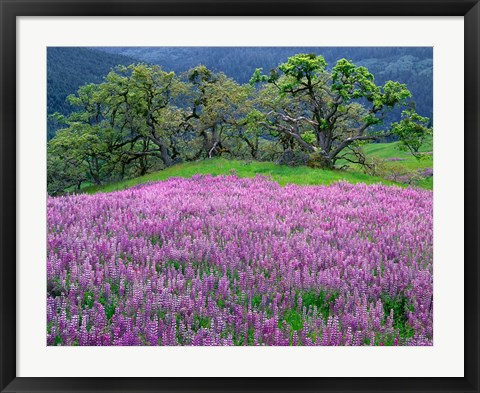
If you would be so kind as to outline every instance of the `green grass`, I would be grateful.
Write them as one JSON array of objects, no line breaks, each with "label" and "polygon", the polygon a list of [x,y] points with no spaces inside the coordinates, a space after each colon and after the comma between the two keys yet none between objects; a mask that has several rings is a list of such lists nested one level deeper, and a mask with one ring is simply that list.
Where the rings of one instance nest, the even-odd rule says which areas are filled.
[{"label": "green grass", "polygon": [[[397,142],[392,142],[390,143],[374,143],[363,146],[363,149],[367,156],[373,156],[385,160],[385,164],[392,166],[401,165],[410,170],[414,170],[433,167],[433,155],[426,155],[420,160],[414,157],[410,152],[401,150],[399,148],[401,143]],[[420,152],[432,152],[432,142],[430,138],[420,149]],[[338,166],[346,165],[353,166],[345,160],[340,160],[336,162]],[[398,161],[388,161],[393,158],[401,159]]]},{"label": "green grass", "polygon": [[424,188],[424,189],[433,190],[433,177],[428,177],[430,178],[425,178],[417,182],[417,187]]},{"label": "green grass", "polygon": [[[433,154],[426,154],[420,159],[415,158],[409,151],[400,150],[400,142],[393,142],[391,143],[378,143],[366,144],[363,148],[367,156],[373,156],[383,161],[383,164],[387,170],[391,170],[393,172],[397,172],[402,168],[408,171],[413,172],[428,168],[433,168]],[[426,189],[433,190],[433,177],[430,177],[419,180],[416,184],[416,186]],[[429,137],[424,143],[419,151],[425,153],[431,153],[433,150],[433,138]],[[340,160],[336,162],[338,166],[347,165],[350,171],[362,171],[359,165],[352,164],[344,160]],[[391,160],[393,159],[401,159],[399,160]]]},{"label": "green grass", "polygon": [[326,170],[314,169],[306,166],[294,167],[267,162],[229,160],[220,158],[191,162],[179,164],[161,171],[152,173],[141,177],[104,185],[86,187],[81,191],[92,194],[99,192],[109,192],[126,189],[136,185],[151,181],[158,181],[167,179],[173,177],[180,177],[189,178],[196,174],[227,175],[234,171],[239,177],[254,177],[257,175],[269,176],[283,186],[290,183],[302,185],[327,185],[337,181],[346,181],[352,183],[361,183],[372,184],[380,182],[387,185],[399,185],[393,182],[385,180],[378,177],[371,176],[358,172],[335,170]]},{"label": "green grass", "polygon": [[[141,177],[98,186],[89,184],[82,188],[82,192],[90,193],[119,191],[143,183],[164,180],[173,177],[180,177],[189,178],[196,174],[227,175],[234,172],[240,177],[254,177],[258,175],[269,176],[283,186],[288,183],[303,185],[328,185],[334,182],[342,180],[352,183],[362,183],[371,184],[380,182],[387,185],[403,185],[377,177],[367,175],[363,173],[360,168],[350,164],[349,171],[339,170],[326,170],[314,169],[306,166],[294,167],[267,162],[229,160],[220,158],[179,164],[162,171],[155,172]],[[412,171],[433,167],[433,156],[427,154],[424,159],[418,160],[408,152],[399,149],[399,141],[390,143],[384,143],[368,144],[364,146],[365,153],[383,160],[387,167],[397,168],[400,166]],[[417,187],[433,190],[433,177],[419,180]],[[419,150],[422,152],[431,152],[433,141],[430,137]],[[345,162],[336,162],[339,166],[349,163]],[[393,158],[399,158],[401,161],[388,161]]]},{"label": "green grass", "polygon": [[[425,158],[419,160],[413,156],[410,152],[399,150],[400,144],[399,142],[394,142],[390,143],[383,143],[369,144],[364,146],[364,150],[367,155],[371,155],[386,160],[386,165],[400,165],[405,166],[408,170],[413,170],[433,167],[433,156],[429,155],[425,156]],[[433,152],[432,143],[432,138],[429,138],[419,150],[421,152]],[[387,161],[392,158],[400,158],[402,161]]]}]

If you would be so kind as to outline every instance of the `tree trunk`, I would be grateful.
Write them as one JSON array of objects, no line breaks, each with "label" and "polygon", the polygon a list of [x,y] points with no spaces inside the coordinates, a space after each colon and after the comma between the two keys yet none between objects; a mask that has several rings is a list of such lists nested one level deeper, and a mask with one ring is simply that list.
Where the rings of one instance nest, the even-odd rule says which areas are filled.
[{"label": "tree trunk", "polygon": [[100,177],[99,174],[99,167],[97,157],[93,158],[94,164],[94,168],[92,168],[90,161],[88,161],[89,171],[93,181],[95,185],[100,185],[101,183]]},{"label": "tree trunk", "polygon": [[208,132],[205,130],[204,129],[201,133],[201,134],[203,137],[203,150],[207,157],[211,148],[211,144]]},{"label": "tree trunk", "polygon": [[172,160],[169,154],[169,152],[166,146],[162,144],[160,147],[160,150],[161,158],[166,168],[172,165]]},{"label": "tree trunk", "polygon": [[125,176],[125,169],[126,165],[125,160],[124,162],[122,158],[120,173],[120,179],[123,180]]},{"label": "tree trunk", "polygon": [[139,159],[140,166],[140,170],[139,175],[142,176],[146,174],[148,169],[148,167],[147,156],[141,156]]},{"label": "tree trunk", "polygon": [[218,149],[220,145],[219,136],[218,132],[217,125],[212,126],[212,134],[210,144],[210,148],[208,154],[209,158],[215,157],[218,156]]}]

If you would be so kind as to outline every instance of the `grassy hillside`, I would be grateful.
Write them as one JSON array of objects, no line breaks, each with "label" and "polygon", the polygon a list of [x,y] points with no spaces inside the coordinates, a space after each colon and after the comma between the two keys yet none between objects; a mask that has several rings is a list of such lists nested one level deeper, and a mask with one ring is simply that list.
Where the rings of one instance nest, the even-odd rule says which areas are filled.
[{"label": "grassy hillside", "polygon": [[[400,150],[400,142],[382,143],[374,143],[365,145],[363,148],[367,156],[374,157],[382,160],[382,164],[388,171],[397,172],[408,171],[412,173],[421,173],[426,170],[433,167],[433,138],[428,138],[420,149],[420,152],[427,153],[420,161],[407,151]],[[420,180],[415,184],[419,187],[432,190],[433,188],[433,175]],[[338,166],[348,165],[351,171],[361,171],[361,168],[344,160],[337,161]]]},{"label": "grassy hillside", "polygon": [[[399,150],[400,142],[393,142],[391,143],[379,143],[366,145],[364,149],[367,155],[371,155],[385,160],[385,165],[400,164],[411,170],[427,168],[433,168],[433,156],[427,157],[424,159],[418,160],[413,155],[406,151]],[[429,153],[433,151],[432,140],[428,139],[420,149],[421,152]]]},{"label": "grassy hillside", "polygon": [[337,170],[324,170],[314,169],[307,167],[291,167],[284,165],[278,165],[271,162],[251,162],[221,159],[222,158],[179,164],[162,171],[156,172],[140,177],[115,183],[99,186],[89,186],[82,191],[89,193],[108,192],[125,189],[146,182],[164,180],[171,177],[190,177],[196,174],[201,174],[224,175],[234,172],[240,177],[253,177],[257,175],[261,175],[270,176],[281,185],[289,183],[304,185],[330,184],[336,181],[343,180],[352,183],[364,183],[369,184],[381,182],[385,184],[392,185],[397,183],[384,180],[378,177],[369,176],[359,172],[349,172]]},{"label": "grassy hillside", "polygon": [[[163,180],[173,177],[190,177],[196,174],[227,175],[234,172],[240,177],[254,177],[258,175],[269,176],[283,186],[288,183],[304,185],[316,185],[323,184],[327,185],[337,181],[343,180],[352,183],[362,183],[371,184],[380,182],[387,185],[406,185],[374,176],[370,176],[362,172],[361,168],[350,165],[349,170],[323,170],[310,168],[305,166],[293,167],[285,165],[278,165],[272,162],[242,161],[218,158],[206,160],[179,164],[162,171],[155,172],[141,177],[99,186],[90,185],[81,190],[87,193],[108,192],[122,190],[143,183]],[[382,160],[384,166],[393,171],[405,169],[413,173],[433,167],[433,155],[426,155],[424,159],[418,160],[408,152],[400,150],[398,141],[391,143],[381,143],[365,145],[364,149],[368,156],[374,156]],[[419,180],[415,185],[425,189],[433,190],[433,175]],[[431,138],[424,143],[420,150],[426,153],[433,151],[433,142]],[[347,164],[346,160],[338,164]]]},{"label": "grassy hillside", "polygon": [[[384,162],[385,166],[390,168],[393,170],[394,166],[399,166],[404,167],[410,171],[416,171],[421,172],[429,168],[433,168],[433,154],[427,154],[423,159],[419,160],[413,156],[408,152],[399,149],[399,142],[392,142],[394,143],[371,144],[366,146],[365,149],[368,155],[372,155],[385,160]],[[418,181],[417,186],[427,189],[433,190],[433,176],[430,176]],[[420,149],[421,152],[428,153],[433,153],[433,138],[428,139]]]}]

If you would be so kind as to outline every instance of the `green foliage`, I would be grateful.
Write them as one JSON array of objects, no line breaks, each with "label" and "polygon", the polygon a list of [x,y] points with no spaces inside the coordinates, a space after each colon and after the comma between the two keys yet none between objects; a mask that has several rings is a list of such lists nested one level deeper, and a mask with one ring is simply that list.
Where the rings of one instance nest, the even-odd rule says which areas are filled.
[{"label": "green foliage", "polygon": [[405,314],[407,302],[407,298],[403,295],[401,295],[395,298],[392,297],[388,294],[382,294],[381,299],[383,304],[385,315],[389,315],[392,309],[393,311],[393,316],[395,322],[399,323],[407,319]]},{"label": "green foliage", "polygon": [[406,85],[398,82],[391,81],[387,81],[383,88],[383,93],[381,97],[383,105],[388,106],[386,107],[393,108],[397,104],[401,102],[407,98],[411,97],[411,92],[407,89]]},{"label": "green foliage", "polygon": [[[63,126],[48,144],[48,191],[51,195],[80,191],[86,183],[99,188],[104,184],[145,175],[150,172],[164,170],[179,162],[218,157],[275,161],[281,163],[286,154],[302,158],[301,163],[312,167],[333,169],[337,161],[346,158],[343,150],[377,139],[380,133],[366,131],[383,123],[386,114],[393,108],[404,104],[411,95],[405,84],[389,80],[383,85],[376,85],[373,74],[365,67],[356,65],[351,61],[341,58],[330,71],[324,57],[314,53],[301,53],[290,57],[267,75],[262,75],[262,68],[256,69],[251,79],[251,85],[241,85],[221,72],[215,72],[201,64],[180,75],[164,71],[161,67],[142,63],[114,67],[101,83],[84,85],[67,99],[76,110],[67,116],[56,114],[50,118]],[[425,140],[423,127],[430,121],[411,110],[405,112],[402,121],[393,125],[392,132],[400,139],[402,148],[409,148],[415,156]]]},{"label": "green foliage", "polygon": [[95,301],[94,297],[94,293],[90,291],[88,291],[84,293],[84,297],[83,302],[84,308],[87,307],[90,309],[93,307]]},{"label": "green foliage", "polygon": [[308,130],[303,133],[302,133],[301,137],[306,143],[313,144],[315,141],[315,135],[313,131],[314,130]]},{"label": "green foliage", "polygon": [[324,154],[319,150],[318,150],[313,153],[309,155],[309,157],[307,161],[307,166],[311,168],[315,168],[320,169],[325,168],[327,165]]},{"label": "green foliage", "polygon": [[236,155],[238,148],[237,137],[247,139],[252,133],[251,121],[253,115],[249,116],[250,109],[249,98],[252,88],[248,85],[240,85],[222,73],[214,73],[203,66],[199,66],[187,71],[187,78],[190,84],[186,96],[187,106],[192,108],[190,112],[186,112],[183,127],[189,130],[190,150],[197,150],[193,155],[186,153],[186,159],[209,158],[225,154]]},{"label": "green foliage", "polygon": [[[165,268],[169,268],[171,265],[176,270],[181,270],[183,275],[185,272],[185,265],[175,260],[167,260],[165,263]],[[161,269],[161,266],[157,265],[158,268]]]},{"label": "green foliage", "polygon": [[373,75],[364,67],[357,67],[352,62],[345,59],[339,59],[332,70],[332,90],[337,92],[345,101],[365,97],[370,101],[372,101],[374,96],[379,93],[379,88],[375,85]]},{"label": "green foliage", "polygon": [[61,346],[63,344],[63,340],[61,336],[60,335],[56,335],[55,338],[54,344],[52,345],[57,346]]},{"label": "green foliage", "polygon": [[[72,108],[64,101],[67,95],[73,93],[84,83],[100,83],[111,68],[119,64],[128,65],[139,61],[151,64],[161,64],[164,69],[173,71],[178,75],[201,63],[209,69],[218,69],[241,84],[248,82],[254,70],[261,67],[265,70],[269,70],[297,53],[306,53],[313,52],[322,55],[327,63],[334,64],[340,58],[352,59],[354,64],[367,67],[375,76],[376,83],[380,85],[391,79],[405,82],[415,98],[418,112],[430,118],[432,114],[432,48],[382,47],[328,47],[324,48],[276,47],[161,47],[154,48],[142,47],[74,48],[51,47],[47,49],[48,79],[48,114],[58,112],[66,115],[70,113]],[[58,128],[50,118],[48,128],[50,140]],[[400,112],[394,111],[388,117],[385,124],[395,121]]]},{"label": "green foliage", "polygon": [[301,294],[302,300],[302,307],[304,307],[308,310],[310,308],[317,307],[317,309],[322,316],[323,320],[327,321],[331,313],[330,309],[332,305],[338,297],[338,293],[321,290],[320,292],[312,291],[305,292]]},{"label": "green foliage", "polygon": [[433,190],[433,176],[429,176],[425,177],[425,173],[432,170],[433,160],[432,149],[433,139],[431,135],[427,135],[418,152],[419,158],[416,158],[409,150],[402,148],[401,141],[386,143],[372,143],[361,146],[364,155],[368,165],[361,166],[354,164],[342,159],[337,162],[337,165],[348,166],[348,171],[361,171],[372,176],[376,176],[396,182],[413,185],[423,188]]},{"label": "green foliage", "polygon": [[433,139],[431,135],[426,137],[419,151],[425,158],[429,158],[431,159],[417,160],[408,150],[402,149],[401,143],[400,141],[387,143],[377,143],[367,144],[362,147],[364,150],[366,155],[371,156],[375,156],[385,160],[385,164],[393,163],[396,161],[389,161],[391,160],[395,160],[408,168],[412,170],[426,168],[432,166],[432,161]]},{"label": "green foliage", "polygon": [[47,153],[47,190],[50,195],[55,195],[63,193],[67,189],[72,188],[76,190],[79,190],[81,186],[87,179],[85,172],[86,170],[82,161],[77,160],[75,156],[71,154],[68,149],[61,147],[54,148],[49,146]]},{"label": "green foliage", "polygon": [[181,119],[178,109],[171,105],[172,101],[181,90],[181,84],[174,81],[174,74],[162,71],[160,67],[138,64],[127,66],[118,66],[107,75],[103,83],[84,85],[78,89],[77,94],[68,96],[68,102],[78,110],[66,117],[56,114],[55,119],[62,122],[64,126],[49,143],[49,191],[53,194],[59,193],[69,187],[87,181],[97,184],[130,175],[145,174],[149,169],[165,167],[171,164],[175,139]]},{"label": "green foliage", "polygon": [[209,317],[196,314],[194,317],[194,321],[193,323],[198,329],[202,328],[207,329],[209,329],[211,325],[211,320]]},{"label": "green foliage", "polygon": [[251,304],[253,308],[258,308],[260,305],[262,300],[260,295],[256,294],[253,298],[252,297]]},{"label": "green foliage", "polygon": [[426,156],[418,152],[427,137],[433,134],[432,128],[428,126],[430,121],[427,117],[423,117],[419,115],[413,110],[407,110],[402,112],[402,121],[392,124],[392,131],[399,139],[401,144],[400,145],[401,149],[410,151],[412,155],[419,159]]},{"label": "green foliage", "polygon": [[291,309],[286,311],[283,317],[283,320],[290,326],[291,330],[296,331],[303,329],[303,324],[302,315],[295,310]]},{"label": "green foliage", "polygon": [[398,331],[401,340],[405,340],[409,338],[413,337],[414,331],[413,327],[409,324],[406,312],[409,310],[412,311],[411,306],[408,301],[408,300],[404,294],[402,294],[394,298],[393,298],[388,294],[382,294],[381,299],[383,304],[385,316],[389,316],[393,309],[393,324],[394,328]]},{"label": "green foliage", "polygon": [[249,84],[253,86],[254,85],[261,82],[267,82],[268,80],[267,76],[263,75],[262,74],[263,69],[261,68],[256,68],[251,78],[250,79]]},{"label": "green foliage", "polygon": [[103,295],[99,297],[99,302],[104,308],[105,314],[108,320],[112,318],[115,313],[117,305],[115,300],[110,298],[110,300],[105,296]]},{"label": "green foliage", "polygon": [[337,61],[331,71],[327,71],[327,64],[323,56],[314,54],[297,54],[278,66],[278,70],[272,70],[270,77],[262,76],[258,68],[253,75],[252,82],[266,81],[277,88],[278,99],[272,98],[272,92],[264,96],[263,100],[259,99],[259,105],[267,116],[264,122],[269,128],[278,132],[278,136],[285,150],[297,148],[311,154],[321,150],[321,159],[310,159],[315,166],[326,168],[333,168],[337,160],[344,157],[344,150],[361,141],[373,141],[381,136],[366,131],[370,128],[382,124],[389,111],[398,106],[404,105],[411,94],[406,85],[395,81],[387,81],[383,86],[375,84],[373,75],[365,66],[357,66],[344,58]]},{"label": "green foliage", "polygon": [[[317,80],[324,71],[327,64],[324,59],[323,56],[314,54],[298,54],[288,58],[287,62],[282,64],[278,67],[284,74],[293,78],[283,85],[282,90],[287,91],[291,90],[300,85],[306,85]],[[277,74],[274,79],[271,72],[270,80],[273,82],[278,78]]]},{"label": "green foliage", "polygon": [[88,83],[101,83],[106,74],[114,67],[120,64],[127,65],[136,62],[133,58],[118,54],[109,54],[93,48],[77,47],[47,47],[47,108],[49,116],[47,126],[48,140],[52,139],[57,131],[63,127],[62,123],[58,122],[56,118],[50,115],[57,113],[67,117],[72,112],[73,108],[67,101],[67,97],[71,94],[77,91],[78,87]]}]

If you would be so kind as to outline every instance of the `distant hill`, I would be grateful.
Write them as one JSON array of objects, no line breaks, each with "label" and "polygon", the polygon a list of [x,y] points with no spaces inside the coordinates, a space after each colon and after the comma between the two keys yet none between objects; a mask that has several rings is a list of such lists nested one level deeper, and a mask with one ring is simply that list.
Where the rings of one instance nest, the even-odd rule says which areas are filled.
[{"label": "distant hill", "polygon": [[[416,103],[418,114],[432,118],[433,88],[433,48],[391,47],[343,47],[337,48],[329,47],[323,48],[301,47],[124,47],[58,48],[48,48],[48,114],[58,111],[65,114],[72,110],[65,101],[67,95],[77,92],[78,87],[86,83],[99,83],[111,68],[119,64],[126,65],[140,61],[160,65],[166,70],[181,73],[198,64],[203,64],[216,71],[221,71],[241,83],[247,83],[256,68],[262,68],[267,72],[272,68],[285,61],[288,57],[298,53],[315,53],[323,55],[331,68],[339,58],[347,58],[357,64],[366,66],[375,76],[376,82],[380,84],[390,79],[406,83],[413,95],[413,99]],[[48,130],[50,138],[55,134],[55,125],[49,121]],[[396,111],[389,116],[389,121],[397,121],[400,111]]]},{"label": "distant hill", "polygon": [[[108,74],[111,68],[121,64],[128,65],[139,61],[120,54],[109,53],[89,48],[73,47],[49,47],[47,50],[47,111],[49,115],[55,112],[66,114],[71,112],[72,108],[66,101],[67,96],[76,92],[79,87],[87,83],[97,83],[101,82],[103,77]],[[56,130],[55,124],[49,120],[47,126],[47,130],[49,139],[53,136]]]},{"label": "distant hill", "polygon": [[289,56],[300,53],[314,53],[323,55],[330,68],[341,58],[346,58],[358,65],[366,66],[375,76],[377,83],[383,83],[387,80],[396,80],[407,84],[417,105],[417,111],[426,117],[432,117],[433,90],[433,49],[424,47],[327,47],[323,48],[309,47],[98,47],[97,49],[112,54],[119,54],[146,62],[160,65],[166,70],[181,73],[198,64],[202,64],[216,71],[221,71],[241,83],[247,83],[256,68],[262,68],[267,72],[272,68],[286,61]]}]

